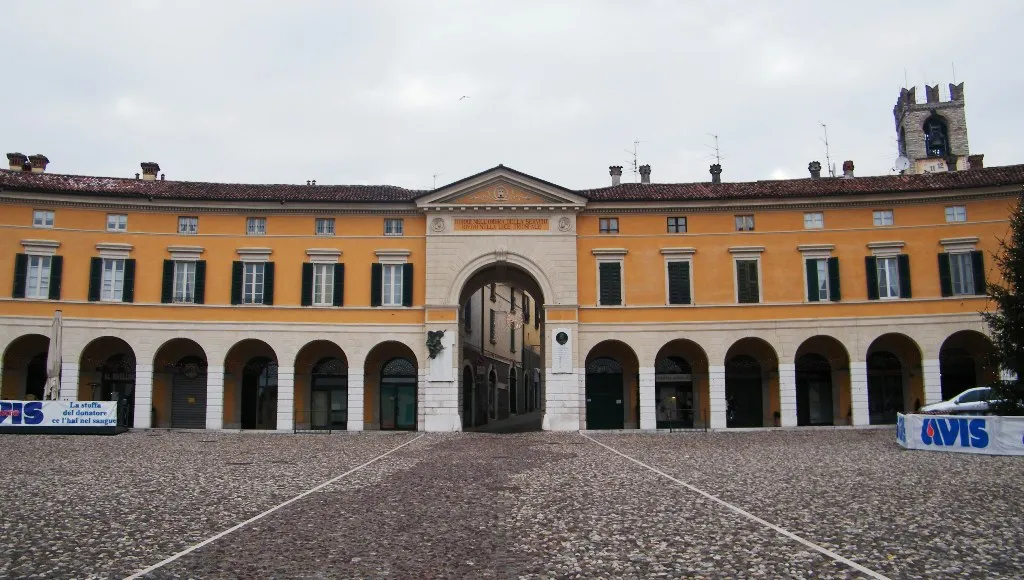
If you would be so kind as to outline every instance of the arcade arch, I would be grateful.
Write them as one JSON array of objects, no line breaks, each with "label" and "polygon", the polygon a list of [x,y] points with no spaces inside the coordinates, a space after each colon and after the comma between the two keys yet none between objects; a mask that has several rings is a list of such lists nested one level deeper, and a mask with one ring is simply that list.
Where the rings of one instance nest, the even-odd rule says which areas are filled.
[{"label": "arcade arch", "polygon": [[728,349],[725,360],[726,427],[766,427],[775,425],[780,418],[778,356],[770,344],[761,338],[747,337],[737,341]]},{"label": "arcade arch", "polygon": [[40,400],[44,398],[45,392],[49,338],[39,334],[27,334],[17,338],[8,345],[3,354],[2,386],[0,386],[0,399],[17,400]]},{"label": "arcade arch", "polygon": [[922,358],[920,348],[914,340],[902,333],[889,333],[878,337],[869,345],[866,358],[868,385],[868,407],[870,424],[895,424],[899,413],[915,411],[923,405],[924,397],[924,389],[922,371]]},{"label": "arcade arch", "polygon": [[967,389],[988,384],[999,379],[999,370],[994,346],[990,338],[980,332],[969,330],[952,333],[942,344],[939,355],[940,367],[942,400],[949,400]]},{"label": "arcade arch", "polygon": [[618,340],[605,340],[591,348],[585,359],[585,406],[586,430],[639,428],[640,413],[639,406],[639,364],[637,356],[630,346]]},{"label": "arcade arch", "polygon": [[152,426],[195,429],[206,429],[207,409],[207,397],[208,359],[202,346],[188,338],[174,338],[161,345],[154,356],[153,365]]}]

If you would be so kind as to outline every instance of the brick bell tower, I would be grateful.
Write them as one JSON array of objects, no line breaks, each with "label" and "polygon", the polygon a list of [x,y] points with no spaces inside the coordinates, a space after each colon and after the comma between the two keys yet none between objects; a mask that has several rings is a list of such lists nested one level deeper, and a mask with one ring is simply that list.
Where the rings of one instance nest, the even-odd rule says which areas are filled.
[{"label": "brick bell tower", "polygon": [[939,85],[925,86],[926,98],[924,103],[917,102],[916,87],[901,89],[898,99],[893,111],[898,140],[899,154],[909,162],[896,168],[902,172],[917,174],[962,170],[982,166],[982,155],[971,156],[969,152],[968,135],[965,113],[964,83],[956,84],[949,83],[949,101],[940,101]]}]

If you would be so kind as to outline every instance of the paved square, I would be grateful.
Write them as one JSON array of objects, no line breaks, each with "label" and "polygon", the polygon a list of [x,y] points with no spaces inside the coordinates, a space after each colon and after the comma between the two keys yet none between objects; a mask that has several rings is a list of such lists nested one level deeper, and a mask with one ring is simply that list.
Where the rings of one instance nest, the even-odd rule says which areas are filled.
[{"label": "paved square", "polygon": [[[140,432],[110,437],[0,436],[8,461],[0,493],[5,509],[0,525],[0,577],[125,577],[154,565],[355,468],[361,468],[148,573],[146,578],[211,577],[670,577],[862,577],[839,557],[886,577],[1015,577],[1024,569],[1023,461],[1013,458],[901,451],[890,430],[814,430],[740,433],[630,434],[400,434],[300,435]],[[671,480],[671,476],[720,499],[725,505]],[[791,538],[753,518],[760,518],[804,540]]]}]

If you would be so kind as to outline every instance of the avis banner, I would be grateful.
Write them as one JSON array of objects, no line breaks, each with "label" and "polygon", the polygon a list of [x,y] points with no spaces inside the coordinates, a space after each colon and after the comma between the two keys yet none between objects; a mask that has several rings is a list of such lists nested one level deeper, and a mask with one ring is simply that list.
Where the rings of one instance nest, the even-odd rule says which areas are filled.
[{"label": "avis banner", "polygon": [[0,405],[0,426],[5,429],[28,428],[35,430],[43,428],[55,428],[59,429],[78,428],[113,427],[117,425],[117,402],[81,401],[19,401],[1,400]]},{"label": "avis banner", "polygon": [[897,421],[897,442],[905,448],[952,452],[997,455],[1024,455],[1024,417],[972,416],[930,415],[914,414],[907,415],[899,414]]}]

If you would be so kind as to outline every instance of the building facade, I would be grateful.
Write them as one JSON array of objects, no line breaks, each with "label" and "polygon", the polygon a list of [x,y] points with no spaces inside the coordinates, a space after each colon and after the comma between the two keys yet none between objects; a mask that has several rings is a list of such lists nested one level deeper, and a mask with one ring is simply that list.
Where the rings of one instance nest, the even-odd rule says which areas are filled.
[{"label": "building facade", "polygon": [[542,412],[545,430],[693,428],[877,424],[999,376],[980,312],[988,307],[983,285],[999,276],[991,261],[1024,185],[1024,166],[980,168],[875,177],[825,176],[791,180],[724,183],[713,165],[711,183],[654,184],[645,166],[642,183],[621,183],[621,168],[611,167],[612,186],[574,191],[501,165],[429,192],[379,186],[221,184],[164,180],[155,163],[143,164],[143,175],[132,180],[47,173],[45,156],[9,155],[10,170],[0,170],[0,341],[3,399],[39,398],[45,379],[49,329],[55,309],[63,312],[61,399],[128,401],[136,428],[460,430],[513,413]]}]

